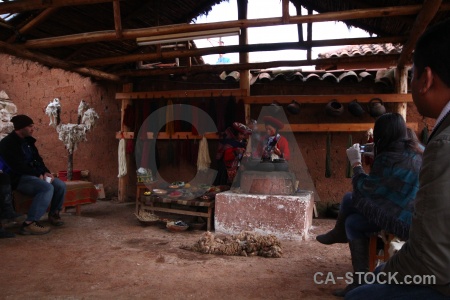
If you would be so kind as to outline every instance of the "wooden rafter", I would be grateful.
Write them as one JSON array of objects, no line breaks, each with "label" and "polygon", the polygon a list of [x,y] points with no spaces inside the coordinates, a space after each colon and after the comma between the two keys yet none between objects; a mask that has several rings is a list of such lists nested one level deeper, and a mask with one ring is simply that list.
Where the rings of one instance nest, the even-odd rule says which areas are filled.
[{"label": "wooden rafter", "polygon": [[117,39],[121,39],[123,38],[122,29],[121,18],[120,9],[120,5],[119,0],[114,0],[113,2],[114,20],[116,36]]},{"label": "wooden rafter", "polygon": [[[24,34],[26,33],[33,28],[47,19],[60,9],[56,7],[54,8],[48,8],[46,9],[37,16],[34,18],[29,22],[20,28],[18,31],[19,34]],[[16,38],[16,37],[17,32],[10,37],[7,41],[9,43],[13,42]]]},{"label": "wooden rafter", "polygon": [[272,51],[290,49],[296,49],[305,50],[311,47],[336,46],[341,45],[375,44],[392,43],[401,43],[405,41],[407,37],[397,37],[377,38],[358,38],[335,40],[329,40],[313,41],[309,43],[298,43],[294,42],[286,43],[257,44],[245,45],[237,45],[196,49],[169,51],[163,52],[134,54],[95,59],[77,62],[75,63],[88,66],[100,66],[121,63],[126,63],[142,61],[155,61],[165,59],[171,59],[185,57],[198,57],[213,54],[221,54],[238,52]]},{"label": "wooden rafter", "polygon": [[410,62],[412,53],[414,49],[415,44],[419,38],[425,30],[438,11],[442,4],[442,0],[428,0],[424,1],[423,8],[419,13],[412,27],[409,39],[403,47],[402,52],[399,59],[397,63],[398,67],[403,67]]},{"label": "wooden rafter", "polygon": [[46,8],[71,6],[80,5],[96,4],[100,3],[111,2],[111,0],[54,0],[50,1],[34,0],[15,0],[17,1],[4,2],[0,2],[0,14],[11,13],[17,13],[25,11],[46,9]]},{"label": "wooden rafter", "polygon": [[[146,69],[121,71],[115,74],[119,76],[139,77],[164,75],[173,74],[188,74],[206,72],[220,72],[225,71],[229,72],[239,70],[263,69],[267,68],[286,67],[294,67],[307,66],[319,64],[323,64],[352,63],[356,62],[361,63],[368,63],[373,61],[374,57],[372,56],[357,56],[359,57],[337,58],[332,58],[309,60],[285,61],[277,61],[257,63],[243,63],[235,64],[213,65],[203,65],[188,67],[176,67],[164,68]],[[385,54],[376,56],[377,62],[386,63],[393,65],[398,61],[399,54]]]},{"label": "wooden rafter", "polygon": [[[139,37],[152,36],[157,36],[169,34],[194,32],[206,30],[229,28],[237,27],[244,28],[283,25],[283,21],[281,17],[279,18],[272,18],[245,20],[241,20],[201,24],[178,24],[146,28],[123,30],[123,39],[135,39]],[[291,16],[289,19],[289,24],[294,24],[318,22],[333,21],[341,21],[353,19],[368,18],[374,18],[404,15],[413,15],[420,12],[422,5],[409,5],[411,6],[390,7],[371,9],[365,9],[334,12],[302,16]],[[116,33],[114,30],[105,30],[107,31],[92,32],[32,40],[27,41],[23,45],[27,48],[45,48],[65,46],[78,44],[117,40]],[[450,3],[446,3],[441,6],[440,11],[450,10]]]}]

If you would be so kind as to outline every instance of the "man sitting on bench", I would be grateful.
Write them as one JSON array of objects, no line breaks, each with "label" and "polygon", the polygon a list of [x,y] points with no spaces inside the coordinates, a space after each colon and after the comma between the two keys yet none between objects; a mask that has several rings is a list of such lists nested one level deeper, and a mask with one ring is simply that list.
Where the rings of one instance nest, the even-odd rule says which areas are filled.
[{"label": "man sitting on bench", "polygon": [[25,195],[33,197],[32,204],[28,211],[26,219],[21,226],[20,233],[26,235],[39,235],[48,233],[51,229],[43,225],[39,222],[42,217],[50,206],[48,217],[48,221],[55,226],[60,226],[64,224],[61,220],[59,213],[62,209],[66,191],[65,183],[57,178],[55,178],[46,166],[35,145],[36,139],[32,137],[34,130],[34,123],[32,119],[25,115],[17,115],[10,119],[14,126],[14,130],[0,141],[0,155],[4,160],[11,170],[9,175],[11,180],[11,187]]}]

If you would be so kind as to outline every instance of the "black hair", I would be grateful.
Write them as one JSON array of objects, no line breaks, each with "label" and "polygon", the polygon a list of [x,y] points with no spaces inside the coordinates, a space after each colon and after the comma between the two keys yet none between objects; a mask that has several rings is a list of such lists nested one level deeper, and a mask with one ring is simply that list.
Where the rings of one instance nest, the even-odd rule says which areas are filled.
[{"label": "black hair", "polygon": [[402,115],[398,113],[385,113],[376,119],[373,133],[375,148],[375,155],[388,151],[398,152],[397,148],[400,144],[402,149],[410,149],[417,153],[423,153],[423,151],[419,141],[413,130],[407,128],[406,123]]},{"label": "black hair", "polygon": [[419,38],[415,46],[413,62],[415,67],[415,71],[418,73],[417,76],[421,76],[425,68],[428,67],[441,78],[440,79],[450,88],[450,19],[447,19],[431,27]]}]

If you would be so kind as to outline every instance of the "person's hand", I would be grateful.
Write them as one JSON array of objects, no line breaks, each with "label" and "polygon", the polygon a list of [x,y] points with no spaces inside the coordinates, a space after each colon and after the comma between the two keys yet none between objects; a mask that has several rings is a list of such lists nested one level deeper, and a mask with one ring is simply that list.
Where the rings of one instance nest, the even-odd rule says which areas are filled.
[{"label": "person's hand", "polygon": [[281,156],[282,152],[281,154],[281,150],[276,146],[278,145],[276,145],[273,150],[274,154],[279,155],[277,156]]},{"label": "person's hand", "polygon": [[357,143],[350,147],[346,150],[347,156],[352,166],[359,163],[360,165],[361,163],[361,157],[360,148],[358,143]]}]

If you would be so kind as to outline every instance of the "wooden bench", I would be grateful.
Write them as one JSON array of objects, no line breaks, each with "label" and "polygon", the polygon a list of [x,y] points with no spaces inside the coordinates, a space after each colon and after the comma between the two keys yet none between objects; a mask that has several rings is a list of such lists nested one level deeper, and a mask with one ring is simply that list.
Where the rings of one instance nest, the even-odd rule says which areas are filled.
[{"label": "wooden bench", "polygon": [[[76,215],[81,215],[81,205],[91,203],[95,203],[97,199],[98,195],[97,190],[92,182],[84,181],[66,181],[66,191],[65,200],[63,206],[63,212],[68,207],[75,207],[76,211]],[[17,191],[13,191],[13,194],[15,210],[20,213],[27,213],[32,201],[32,197],[23,194]]]},{"label": "wooden bench", "polygon": [[[210,231],[212,227],[214,209],[215,205],[215,200],[204,200],[197,198],[191,200],[187,200],[165,197],[141,196],[137,204],[137,211],[143,209],[143,210],[171,213],[182,215],[194,216],[203,217],[207,219],[207,231]],[[188,210],[192,208],[205,208],[206,211],[198,211]],[[168,204],[169,207],[164,207],[160,204]],[[176,208],[170,207],[174,204],[176,204]],[[182,209],[183,205],[187,209]]]}]

